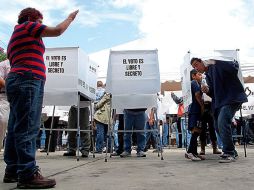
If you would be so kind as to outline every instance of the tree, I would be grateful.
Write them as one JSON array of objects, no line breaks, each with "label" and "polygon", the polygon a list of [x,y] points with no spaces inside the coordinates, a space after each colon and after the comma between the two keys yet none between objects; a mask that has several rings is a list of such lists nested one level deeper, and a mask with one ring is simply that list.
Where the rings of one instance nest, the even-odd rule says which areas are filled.
[{"label": "tree", "polygon": [[5,52],[4,53],[4,49],[0,47],[0,62],[6,60],[7,58],[7,56]]}]

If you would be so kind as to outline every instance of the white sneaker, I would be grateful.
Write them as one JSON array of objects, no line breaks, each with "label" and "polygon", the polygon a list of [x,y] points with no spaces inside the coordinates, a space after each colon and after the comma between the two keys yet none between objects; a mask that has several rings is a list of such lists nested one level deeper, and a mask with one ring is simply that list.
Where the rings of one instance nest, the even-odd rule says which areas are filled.
[{"label": "white sneaker", "polygon": [[120,157],[123,157],[121,158],[126,157],[130,157],[131,155],[131,153],[126,151],[124,151],[121,155],[120,153]]},{"label": "white sneaker", "polygon": [[228,163],[235,162],[236,158],[235,160],[235,157],[231,156],[225,156],[221,157],[221,159],[219,161],[219,163]]},{"label": "white sneaker", "polygon": [[146,155],[143,151],[139,151],[136,155],[138,156],[136,157],[146,157]]}]

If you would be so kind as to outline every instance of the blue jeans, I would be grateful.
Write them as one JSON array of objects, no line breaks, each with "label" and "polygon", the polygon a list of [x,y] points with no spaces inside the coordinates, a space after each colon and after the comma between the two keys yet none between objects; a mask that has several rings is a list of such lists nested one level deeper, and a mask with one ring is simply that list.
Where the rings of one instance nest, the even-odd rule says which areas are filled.
[{"label": "blue jeans", "polygon": [[116,120],[115,124],[114,125],[114,130],[113,134],[114,140],[115,150],[117,150],[119,146],[118,139],[118,132],[119,120]]},{"label": "blue jeans", "polygon": [[[146,118],[145,111],[142,111],[136,112],[128,110],[124,110],[124,116],[125,130],[134,130],[132,129],[140,130],[144,130],[145,126]],[[137,152],[144,151],[145,145],[145,132],[137,132]],[[131,152],[132,138],[132,133],[130,132],[125,132],[124,135],[124,151],[129,152]]]},{"label": "blue jeans", "polygon": [[215,130],[217,139],[218,148],[221,149],[222,149],[223,146],[220,135],[218,135],[220,134],[216,131]]},{"label": "blue jeans", "polygon": [[[96,122],[96,151],[101,152],[102,152],[104,147],[105,147],[107,139],[108,125],[106,124],[101,123],[97,121]],[[108,147],[110,151],[111,145],[111,139],[108,139]]]},{"label": "blue jeans", "polygon": [[165,146],[169,145],[169,140],[168,142],[169,136],[168,138],[169,134],[169,124],[168,123],[164,123],[163,126],[162,142],[163,146]]},{"label": "blue jeans", "polygon": [[182,117],[181,120],[182,134],[183,134],[182,137],[182,143],[184,147],[188,147],[190,143],[191,135],[191,133],[188,129],[187,131],[188,125],[188,119],[186,117]]},{"label": "blue jeans", "polygon": [[222,150],[224,154],[229,154],[227,155],[235,156],[235,148],[232,137],[231,125],[232,119],[234,116],[237,110],[240,108],[241,104],[242,103],[234,103],[236,104],[232,104],[223,106],[215,111],[214,115],[215,125],[216,130],[219,132],[219,135],[221,139],[223,147]]},{"label": "blue jeans", "polygon": [[17,173],[20,181],[30,178],[38,169],[36,165],[35,157],[36,147],[36,138],[38,134],[40,126],[42,106],[44,89],[44,81],[40,80],[35,80],[31,71],[28,71],[23,74],[9,73],[9,74],[6,80],[6,85],[7,97],[10,104],[10,112],[8,124],[8,132],[6,140],[5,150],[4,155],[4,160],[7,165],[5,172],[14,174]]},{"label": "blue jeans", "polygon": [[155,131],[146,131],[145,134],[146,143],[145,144],[146,146],[149,142],[151,137],[152,136],[154,143],[153,145],[156,150],[158,147],[158,141],[157,143],[158,139],[157,140],[158,136],[158,129],[156,132],[155,127],[156,129],[156,125],[155,124],[152,126],[149,125],[149,122],[146,122],[145,127],[146,130],[153,130]]}]

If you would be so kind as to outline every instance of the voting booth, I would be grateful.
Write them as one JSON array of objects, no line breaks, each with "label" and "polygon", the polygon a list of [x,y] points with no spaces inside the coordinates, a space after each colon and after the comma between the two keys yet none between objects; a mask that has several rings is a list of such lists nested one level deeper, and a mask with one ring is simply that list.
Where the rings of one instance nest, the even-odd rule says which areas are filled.
[{"label": "voting booth", "polygon": [[157,107],[157,93],[160,92],[160,76],[158,58],[158,50],[130,50],[128,51],[110,51],[108,67],[107,76],[106,87],[106,91],[112,94],[112,108],[121,110],[126,109],[144,108],[148,108]]},{"label": "voting booth", "polygon": [[[200,58],[204,63],[208,65],[215,64],[214,60],[229,61],[233,62],[237,61],[239,65],[238,73],[238,77],[244,88],[244,86],[243,77],[240,63],[239,54],[239,50],[237,49],[235,50],[219,50],[205,51],[196,53],[188,52],[185,57],[184,60],[184,65],[190,64],[190,62],[193,57]],[[183,96],[189,96],[189,90],[191,93],[191,87],[186,81],[182,84],[185,86],[185,91],[183,91]],[[243,104],[243,108],[238,112],[241,120],[241,122],[243,125],[242,116],[242,111],[244,107],[246,109],[243,111],[248,111],[246,105]],[[245,139],[245,135],[243,131],[241,136],[244,140]],[[246,155],[245,140],[244,141],[244,145],[245,157]],[[188,78],[187,73],[183,75],[185,75],[185,78]],[[241,127],[244,128],[244,125]]]},{"label": "voting booth", "polygon": [[243,103],[242,106],[242,113],[244,116],[253,115],[254,113],[254,83],[245,83],[245,91],[248,97],[248,102]]},{"label": "voting booth", "polygon": [[[112,109],[115,109],[117,113],[123,113],[123,110],[126,109],[145,108],[150,109],[157,106],[157,93],[160,92],[160,77],[158,57],[158,50],[126,50],[124,51],[110,51],[107,74],[106,87],[106,91],[112,94],[112,101],[111,103]],[[118,132],[127,132],[125,130]]]},{"label": "voting booth", "polygon": [[47,77],[45,85],[44,100],[43,105],[53,105],[66,106],[77,105],[78,101],[78,95],[79,93],[87,99],[90,100],[95,100],[95,94],[97,78],[97,64],[91,61],[87,55],[78,47],[67,47],[65,48],[46,48],[45,52],[44,57],[46,68],[46,77]]},{"label": "voting booth", "polygon": [[[78,47],[64,47],[62,48],[46,48],[44,58],[46,69],[46,80],[44,92],[44,98],[43,105],[46,106],[54,105],[53,110],[52,117],[54,117],[55,110],[55,106],[70,106],[75,105],[79,111],[80,106],[80,101],[88,101],[90,104],[90,112],[92,111],[91,107],[91,103],[95,98],[95,93],[97,86],[97,70],[98,66],[95,62],[91,61],[87,55]],[[76,132],[77,130],[77,143],[79,146],[80,134],[79,117],[79,112],[78,110],[77,119],[78,122]]]},{"label": "voting booth", "polygon": [[186,54],[184,58],[184,62],[181,67],[182,90],[183,94],[183,98],[185,110],[187,110],[188,106],[192,103],[191,90],[190,71],[193,69],[190,63],[191,59],[194,57],[200,58],[202,60],[207,64],[213,64],[212,60],[232,61],[238,61],[239,65],[238,77],[244,87],[244,85],[243,78],[240,63],[239,56],[239,50],[214,50],[210,51],[206,51],[195,53],[189,52]]},{"label": "voting booth", "polygon": [[185,55],[184,59],[184,63],[181,66],[181,79],[182,93],[184,109],[184,113],[186,113],[188,112],[188,108],[189,106],[192,102],[191,85],[190,75],[190,71],[193,69],[191,65],[190,64],[190,60],[191,60],[190,56],[191,56],[189,52]]}]

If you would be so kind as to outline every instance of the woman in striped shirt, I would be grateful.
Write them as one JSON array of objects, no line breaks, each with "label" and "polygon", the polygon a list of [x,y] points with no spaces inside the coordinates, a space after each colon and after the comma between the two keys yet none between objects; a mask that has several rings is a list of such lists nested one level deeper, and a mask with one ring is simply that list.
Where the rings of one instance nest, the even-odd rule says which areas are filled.
[{"label": "woman in striped shirt", "polygon": [[39,130],[43,98],[45,79],[46,81],[45,66],[43,56],[45,49],[42,39],[42,37],[54,37],[59,36],[67,29],[78,13],[78,10],[72,13],[61,23],[54,27],[49,27],[43,24],[42,25],[43,16],[41,12],[33,8],[26,8],[21,11],[18,18],[18,23],[14,28],[14,30],[8,45],[7,54],[11,67],[10,72],[6,80],[6,91],[8,100],[10,104],[10,111],[8,127],[8,132],[5,145],[4,159],[6,164],[5,175],[3,181],[6,183],[17,182],[17,188],[52,188],[56,183],[54,179],[48,179],[43,177],[40,172],[35,160],[36,144],[36,138]]}]

